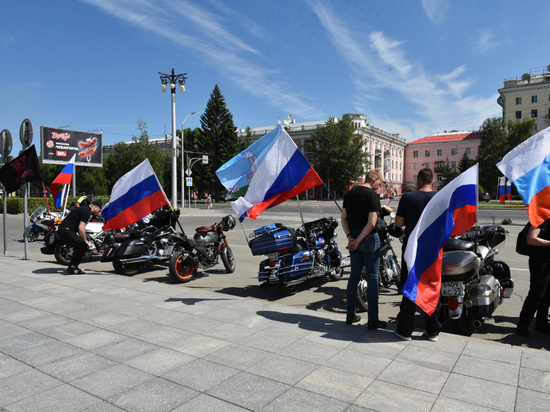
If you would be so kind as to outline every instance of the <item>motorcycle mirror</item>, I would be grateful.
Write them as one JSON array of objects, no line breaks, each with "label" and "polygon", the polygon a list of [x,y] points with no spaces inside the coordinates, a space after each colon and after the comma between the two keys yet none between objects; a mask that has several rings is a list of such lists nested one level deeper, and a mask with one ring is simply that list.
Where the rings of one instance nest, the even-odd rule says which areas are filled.
[{"label": "motorcycle mirror", "polygon": [[391,219],[395,219],[396,216],[396,212],[394,211],[393,210],[390,214]]}]

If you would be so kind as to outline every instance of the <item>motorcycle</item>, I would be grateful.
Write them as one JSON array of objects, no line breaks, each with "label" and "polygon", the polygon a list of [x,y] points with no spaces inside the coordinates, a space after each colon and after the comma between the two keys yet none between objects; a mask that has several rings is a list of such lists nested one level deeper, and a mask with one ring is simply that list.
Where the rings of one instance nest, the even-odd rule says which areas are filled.
[{"label": "motorcycle", "polygon": [[265,255],[269,258],[262,261],[259,265],[258,279],[261,283],[260,287],[265,288],[276,285],[284,296],[296,294],[300,284],[308,280],[328,276],[332,281],[340,280],[343,276],[343,259],[337,244],[335,230],[338,225],[336,218],[328,217],[305,223],[296,230],[286,227],[279,223],[273,224],[256,229],[250,236],[249,246],[253,255]]},{"label": "motorcycle", "polygon": [[[383,208],[375,228],[379,236],[380,242],[380,256],[379,271],[378,275],[379,279],[379,290],[387,289],[394,285],[399,288],[401,281],[401,268],[398,257],[393,249],[391,241],[395,238],[399,238],[403,234],[403,230],[395,228],[394,221],[396,215],[394,211],[389,213]],[[367,297],[367,287],[366,270],[363,268],[360,280],[357,288],[356,301],[356,307],[358,312],[365,312],[368,310]],[[390,217],[390,226],[385,220],[386,215]]]},{"label": "motorcycle", "polygon": [[40,206],[31,213],[29,219],[31,224],[26,228],[26,236],[29,241],[35,241],[40,235],[45,236],[49,230],[52,230],[55,224],[55,220],[60,218],[60,213],[56,212],[51,212],[47,210],[45,206]]},{"label": "motorcycle", "polygon": [[[88,249],[85,256],[91,256],[101,254],[105,246],[105,239],[111,231],[104,232],[102,229],[103,225],[103,222],[95,221],[91,221],[86,224],[86,237],[88,241]],[[65,265],[69,265],[74,253],[74,247],[57,238],[57,236],[50,236],[50,239],[54,239],[54,255],[58,263]]]},{"label": "motorcycle", "polygon": [[235,227],[236,221],[232,215],[225,215],[221,221],[210,226],[204,226],[198,227],[192,239],[186,238],[186,241],[178,245],[175,250],[170,259],[169,268],[169,274],[174,281],[181,283],[186,283],[193,279],[199,267],[205,269],[214,266],[219,263],[218,258],[220,258],[227,273],[234,273],[236,266],[233,251],[231,250],[224,232],[231,230]]},{"label": "motorcycle", "polygon": [[479,226],[464,234],[450,239],[443,250],[442,273],[442,281],[440,299],[441,306],[440,321],[451,318],[458,333],[469,336],[479,328],[495,311],[505,298],[509,298],[513,293],[514,285],[509,267],[505,262],[494,259],[498,252],[495,247],[506,239],[507,231],[499,226]]},{"label": "motorcycle", "polygon": [[111,262],[116,273],[128,276],[135,275],[140,267],[149,264],[163,263],[169,261],[173,251],[176,246],[185,242],[185,237],[182,233],[175,230],[180,213],[179,209],[174,210],[166,209],[159,209],[147,223],[140,222],[131,226],[121,233],[111,233],[106,236],[101,262]]}]

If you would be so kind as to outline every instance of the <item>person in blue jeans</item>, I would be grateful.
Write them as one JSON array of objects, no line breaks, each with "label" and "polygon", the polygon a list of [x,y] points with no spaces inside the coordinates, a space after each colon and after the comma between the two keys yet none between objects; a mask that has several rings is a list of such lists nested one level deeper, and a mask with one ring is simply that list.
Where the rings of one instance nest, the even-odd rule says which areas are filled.
[{"label": "person in blue jeans", "polygon": [[366,270],[367,286],[368,321],[367,325],[369,329],[385,328],[387,323],[379,319],[378,301],[379,297],[378,285],[379,283],[378,276],[380,256],[380,243],[378,235],[374,230],[381,208],[379,196],[377,190],[383,182],[383,177],[379,170],[372,170],[367,173],[364,184],[356,186],[349,190],[344,197],[341,218],[342,226],[348,240],[347,250],[350,250],[351,271],[347,286],[347,312],[346,323],[350,325],[360,321],[361,317],[356,314],[356,305],[355,300],[363,266]]}]

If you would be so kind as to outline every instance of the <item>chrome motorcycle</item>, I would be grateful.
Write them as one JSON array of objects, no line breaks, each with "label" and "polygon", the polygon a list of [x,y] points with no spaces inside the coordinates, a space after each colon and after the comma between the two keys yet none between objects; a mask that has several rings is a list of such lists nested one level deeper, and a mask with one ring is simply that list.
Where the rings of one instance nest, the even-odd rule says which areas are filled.
[{"label": "chrome motorcycle", "polygon": [[[379,290],[383,289],[387,289],[394,285],[399,289],[401,281],[401,267],[399,259],[392,246],[392,239],[401,237],[404,232],[402,229],[395,228],[394,221],[396,215],[395,212],[388,213],[384,208],[377,221],[375,229],[379,235],[380,243],[379,284]],[[366,271],[364,267],[357,287],[356,306],[358,312],[365,312],[368,310],[367,297],[367,286]],[[390,226],[385,219],[388,215],[390,218]]]},{"label": "chrome motorcycle", "polygon": [[45,236],[48,232],[54,228],[56,219],[59,220],[61,213],[48,211],[45,206],[39,206],[31,213],[29,218],[30,224],[26,229],[26,236],[29,241],[35,241],[40,235]]},{"label": "chrome motorcycle", "polygon": [[105,247],[100,262],[111,262],[116,273],[128,276],[136,275],[140,267],[151,264],[165,263],[169,261],[176,246],[185,242],[185,237],[182,231],[176,231],[175,227],[179,217],[179,209],[174,210],[163,208],[154,213],[147,223],[140,222],[130,226],[124,232],[108,234],[105,239]]},{"label": "chrome motorcycle", "polygon": [[343,276],[343,259],[337,244],[335,230],[338,225],[336,218],[328,217],[305,223],[296,230],[284,226],[278,223],[256,229],[250,236],[249,246],[253,255],[266,255],[267,259],[263,260],[259,266],[258,279],[261,283],[260,287],[277,286],[283,295],[292,295],[297,292],[300,284],[311,279],[327,277],[332,280],[340,280]]},{"label": "chrome motorcycle", "polygon": [[497,245],[505,241],[507,231],[500,226],[479,226],[464,234],[450,239],[443,249],[442,274],[442,281],[440,299],[441,307],[440,320],[452,319],[457,332],[464,335],[469,336],[479,328],[489,319],[504,299],[513,295],[514,285],[509,267],[505,262],[494,259],[498,253]]},{"label": "chrome motorcycle", "polygon": [[220,257],[227,274],[235,271],[236,265],[233,252],[228,243],[225,232],[234,228],[236,223],[235,218],[231,215],[225,215],[220,222],[215,223],[210,226],[205,226],[197,227],[192,240],[186,237],[184,242],[180,243],[176,248],[170,259],[169,268],[170,277],[176,282],[180,283],[184,283],[188,282],[194,278],[198,268],[204,269],[212,267],[218,264]]}]

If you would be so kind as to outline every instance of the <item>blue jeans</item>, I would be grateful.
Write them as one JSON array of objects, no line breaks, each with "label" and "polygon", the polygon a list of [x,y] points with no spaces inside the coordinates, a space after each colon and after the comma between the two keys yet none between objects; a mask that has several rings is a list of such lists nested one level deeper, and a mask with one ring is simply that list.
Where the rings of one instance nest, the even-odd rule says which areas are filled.
[{"label": "blue jeans", "polygon": [[[379,296],[379,291],[378,287],[379,279],[380,243],[378,233],[371,233],[362,241],[358,249],[354,251],[350,251],[351,267],[351,271],[347,286],[347,315],[351,316],[355,315],[356,309],[356,300],[357,288],[360,280],[363,267],[366,269],[367,287],[368,322],[373,322],[379,320],[378,302]],[[351,231],[353,237],[358,236],[360,232]]]}]

